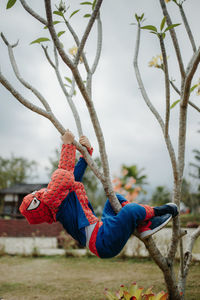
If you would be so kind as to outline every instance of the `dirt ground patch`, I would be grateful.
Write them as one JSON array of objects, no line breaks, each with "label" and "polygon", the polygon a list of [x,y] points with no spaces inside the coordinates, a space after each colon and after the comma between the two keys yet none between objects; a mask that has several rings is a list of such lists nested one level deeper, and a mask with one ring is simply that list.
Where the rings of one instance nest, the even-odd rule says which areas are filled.
[{"label": "dirt ground patch", "polygon": [[[108,288],[113,291],[117,290],[121,284],[129,285],[133,282],[137,282],[139,286],[147,287],[154,286],[154,291],[157,292],[165,289],[163,277],[161,272],[155,264],[149,260],[128,259],[124,260],[120,259],[115,259],[101,260],[95,257],[89,258],[67,258],[63,257],[45,258],[29,258],[4,256],[0,258],[0,298],[7,300],[30,300],[34,299],[45,300],[62,300],[72,300],[76,299],[91,300],[104,300],[104,289]],[[195,300],[200,299],[200,284],[199,280],[200,270],[200,264],[193,264],[190,273],[188,280],[187,296],[186,300]]]}]

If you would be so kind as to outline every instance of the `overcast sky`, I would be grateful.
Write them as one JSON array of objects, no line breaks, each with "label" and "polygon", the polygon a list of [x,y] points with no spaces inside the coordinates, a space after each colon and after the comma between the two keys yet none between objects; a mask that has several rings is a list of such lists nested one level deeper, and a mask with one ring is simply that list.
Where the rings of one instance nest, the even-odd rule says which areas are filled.
[{"label": "overcast sky", "polygon": [[[105,138],[107,151],[112,175],[117,175],[122,164],[130,165],[135,164],[140,168],[145,168],[144,172],[148,177],[149,185],[153,188],[159,185],[165,185],[171,188],[173,182],[171,165],[159,124],[146,105],[139,91],[132,63],[133,59],[136,35],[136,26],[130,25],[134,20],[134,14],[145,13],[146,19],[145,24],[159,25],[162,19],[162,14],[158,0],[133,0],[120,1],[104,0],[101,11],[101,15],[103,26],[103,45],[101,59],[93,80],[93,100]],[[59,87],[53,70],[47,62],[39,45],[28,45],[38,37],[48,37],[47,31],[43,29],[44,26],[34,19],[24,11],[19,2],[10,10],[5,9],[7,1],[0,1],[0,29],[11,43],[15,43],[19,38],[19,45],[14,51],[21,75],[30,83],[39,89],[49,102],[57,117],[65,127],[73,131],[77,138],[77,131],[72,115],[65,99]],[[60,135],[49,121],[30,111],[18,102],[4,87],[0,85],[0,156],[9,157],[11,153],[17,156],[21,156],[38,161],[40,176],[36,181],[47,181],[45,167],[49,165],[49,157],[53,156],[55,148],[60,146]],[[160,53],[158,38],[143,30],[139,58],[139,65],[148,94],[152,102],[163,117],[165,104],[163,74],[160,70],[148,67],[148,63],[152,57]],[[199,147],[199,113],[190,107],[188,114],[187,139],[185,173],[186,177],[189,171],[188,164],[194,160],[192,150]],[[34,97],[22,86],[16,80],[11,68],[6,47],[1,39],[0,44],[0,66],[2,72],[18,91],[35,104],[40,105]],[[84,134],[88,136],[95,149],[94,156],[98,156],[98,148],[95,136],[84,101],[78,92],[74,100],[82,120]],[[184,6],[187,16],[193,30],[197,45],[199,45],[199,21],[200,2],[196,0],[187,0]],[[167,36],[165,40],[170,71],[170,78],[176,79],[176,84],[180,87],[180,77],[179,72],[170,38]],[[192,49],[182,24],[177,30],[185,66],[186,66],[192,54]],[[81,11],[70,20],[80,38],[88,20],[81,16],[89,11],[89,7],[81,7]],[[170,133],[175,150],[177,153],[178,106],[171,110],[171,118]],[[96,37],[96,32],[94,28],[86,46],[86,52],[89,62],[93,61],[95,53]],[[182,23],[176,6],[170,2],[167,7],[171,13],[173,23]],[[43,1],[26,1],[40,14],[45,17]],[[66,51],[75,44],[68,32],[61,37]],[[76,9],[80,8],[79,1],[73,0],[68,15]],[[190,99],[199,106],[200,98],[196,96],[195,91]],[[63,76],[71,77],[70,71],[66,67],[62,67]],[[171,96],[172,103],[180,97],[172,91]],[[58,30],[62,30],[62,25],[56,25]],[[198,81],[199,71],[193,83]],[[51,43],[48,48],[51,54]]]}]

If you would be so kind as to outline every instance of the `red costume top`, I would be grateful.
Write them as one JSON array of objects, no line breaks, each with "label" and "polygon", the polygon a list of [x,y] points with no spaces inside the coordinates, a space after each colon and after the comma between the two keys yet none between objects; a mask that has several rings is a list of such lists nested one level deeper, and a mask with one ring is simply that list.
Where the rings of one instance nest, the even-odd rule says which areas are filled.
[{"label": "red costume top", "polygon": [[[97,222],[97,218],[93,215],[88,207],[88,201],[86,193],[83,184],[75,181],[74,176],[75,159],[76,147],[72,144],[62,145],[61,157],[59,163],[58,168],[52,175],[51,180],[48,185],[46,189],[42,189],[38,191],[32,193],[25,196],[22,203],[20,207],[20,211],[27,219],[30,224],[37,224],[45,222],[50,223],[56,221],[56,214],[58,210],[60,205],[70,192],[75,191],[80,202],[86,216],[91,224]],[[93,149],[90,149],[89,152],[91,154]]]}]

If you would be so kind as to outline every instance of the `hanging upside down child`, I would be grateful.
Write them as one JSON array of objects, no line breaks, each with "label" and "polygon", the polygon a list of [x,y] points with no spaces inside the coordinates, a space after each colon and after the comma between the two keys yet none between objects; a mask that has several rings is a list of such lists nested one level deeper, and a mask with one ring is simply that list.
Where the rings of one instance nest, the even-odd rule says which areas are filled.
[{"label": "hanging upside down child", "polygon": [[[141,238],[144,239],[155,233],[166,225],[170,219],[178,214],[177,206],[171,203],[158,207],[151,207],[147,205],[142,205],[134,203],[130,203],[121,195],[117,193],[117,197],[121,204],[122,208],[118,215],[114,212],[108,200],[105,205],[101,220],[96,217],[90,202],[88,200],[84,186],[81,181],[87,166],[85,159],[81,156],[75,167],[75,158],[76,148],[73,144],[74,136],[68,129],[62,137],[63,144],[58,168],[52,175],[51,180],[46,189],[39,190],[25,196],[19,210],[27,219],[30,224],[37,224],[45,222],[50,223],[59,221],[70,235],[82,245],[88,247],[92,253],[101,258],[108,258],[116,256],[122,249],[131,235],[137,230]],[[93,150],[90,145],[89,141],[84,135],[80,139],[80,143],[87,148],[90,155],[92,155]]]}]

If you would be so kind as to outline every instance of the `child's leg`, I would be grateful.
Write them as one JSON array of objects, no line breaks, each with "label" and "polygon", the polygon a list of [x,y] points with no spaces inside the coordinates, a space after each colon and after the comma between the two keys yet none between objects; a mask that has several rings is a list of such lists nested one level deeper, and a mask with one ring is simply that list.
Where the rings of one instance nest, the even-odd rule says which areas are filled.
[{"label": "child's leg", "polygon": [[[102,219],[109,216],[116,216],[116,214],[111,205],[108,199],[107,200],[104,207],[102,215]],[[118,194],[116,194],[117,197],[119,201],[122,206],[122,207],[129,203],[122,195]]]},{"label": "child's leg", "polygon": [[98,255],[102,258],[107,258],[112,257],[116,255],[120,252],[135,229],[138,224],[138,222],[144,220],[146,217],[146,209],[140,205],[134,203],[130,203],[123,208],[116,216],[105,218],[103,220],[103,225],[99,228],[96,239],[96,247]]},{"label": "child's leg", "polygon": [[[112,216],[116,216],[116,214],[112,208],[111,204],[110,204],[109,200],[107,200],[103,210],[102,217],[102,221],[105,217]],[[154,210],[154,208],[147,205],[136,204],[142,206],[145,210],[146,211],[146,215],[144,219],[145,220],[147,220],[151,218],[155,215]],[[123,195],[117,194],[116,195],[119,201],[122,206],[123,207],[128,204],[130,204],[130,202],[126,200],[127,199],[122,196]]]},{"label": "child's leg", "polygon": [[[176,216],[177,212],[177,207],[173,204],[169,204],[160,207],[156,207],[154,213],[154,208],[144,205],[133,203],[126,204],[117,215],[113,216],[104,217],[102,226],[99,229],[96,238],[96,248],[98,255],[102,258],[107,258],[112,257],[118,254],[122,249],[125,245],[131,235],[132,235],[138,224],[145,220],[150,220],[153,226],[152,228],[145,228],[145,230],[149,232],[142,233],[142,237],[145,238],[161,229],[168,223],[172,216]],[[154,217],[155,213],[160,215]]]}]

